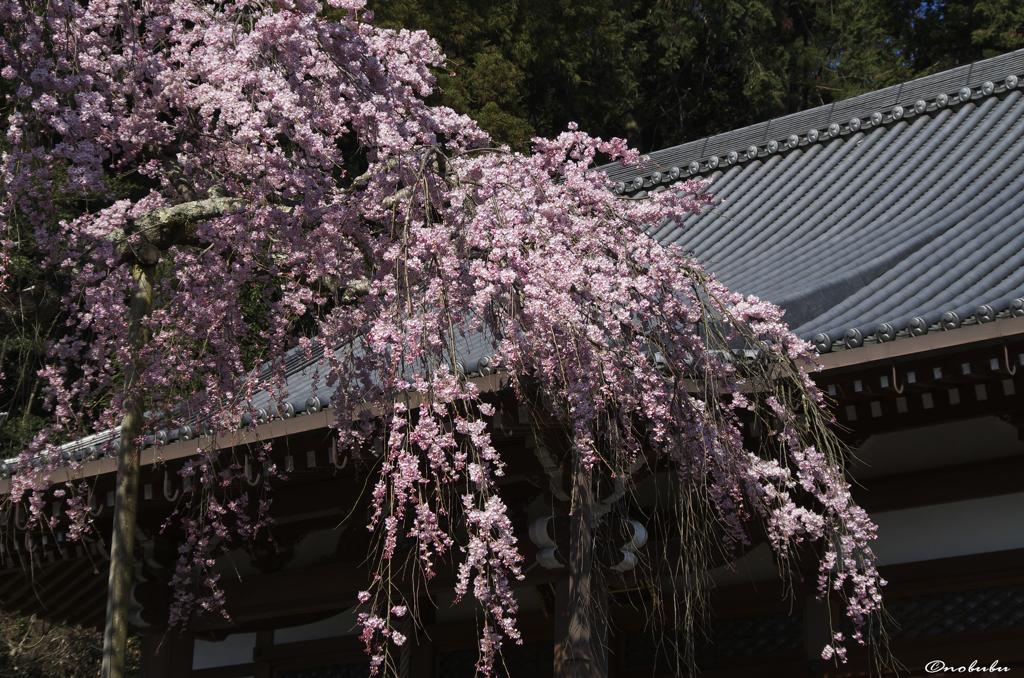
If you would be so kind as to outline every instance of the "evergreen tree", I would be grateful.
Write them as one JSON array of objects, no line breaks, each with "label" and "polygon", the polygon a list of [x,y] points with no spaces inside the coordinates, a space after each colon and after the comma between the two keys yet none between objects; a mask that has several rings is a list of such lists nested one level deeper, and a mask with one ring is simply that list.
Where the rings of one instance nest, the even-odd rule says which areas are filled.
[{"label": "evergreen tree", "polygon": [[577,122],[582,128],[612,137],[623,125],[636,94],[635,76],[644,55],[636,48],[635,27],[628,0],[598,0],[582,3],[565,0],[402,0],[371,3],[377,25],[391,28],[426,29],[448,56],[448,69],[439,69],[437,102],[472,116],[498,142],[522,149],[534,135],[553,136],[566,129],[569,122]]},{"label": "evergreen tree", "polygon": [[438,73],[441,91],[435,99],[475,118],[497,141],[522,149],[533,135],[552,136],[573,120],[590,133],[601,137],[623,136],[646,152],[836,101],[956,66],[1024,47],[1024,7],[1014,0],[915,2],[907,0],[707,0],[703,2],[672,0],[602,0],[586,4],[529,0],[402,0],[374,3],[379,26],[427,29],[449,56],[449,68]]}]

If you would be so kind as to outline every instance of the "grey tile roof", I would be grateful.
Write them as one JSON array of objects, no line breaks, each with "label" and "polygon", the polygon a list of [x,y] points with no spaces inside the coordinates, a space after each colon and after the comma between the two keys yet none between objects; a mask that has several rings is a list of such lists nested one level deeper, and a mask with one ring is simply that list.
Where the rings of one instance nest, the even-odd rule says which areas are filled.
[{"label": "grey tile roof", "polygon": [[[326,386],[326,377],[329,367],[323,356],[323,349],[314,352],[310,358],[304,358],[302,354],[295,350],[290,351],[286,358],[286,392],[282,394],[284,401],[291,402],[296,412],[304,411],[307,398],[315,396],[326,402],[330,400],[336,388]],[[467,332],[464,336],[460,336],[455,343],[455,352],[463,372],[470,376],[474,376],[487,366],[479,364],[482,358],[489,358],[494,352],[492,335],[486,332]],[[265,391],[260,391],[253,399],[253,409],[269,408],[272,400],[271,395]],[[269,366],[266,364],[256,379],[261,380],[269,376]],[[345,347],[335,351],[339,358],[343,360],[350,349]],[[410,375],[420,371],[415,364],[410,369]]]},{"label": "grey tile roof", "polygon": [[[238,423],[242,427],[261,422],[261,415],[272,419],[304,415],[330,406],[336,388],[325,385],[329,367],[324,357],[324,349],[320,346],[309,354],[297,348],[290,350],[285,356],[286,387],[274,397],[266,390],[258,391],[248,405],[243,408],[246,412]],[[488,362],[494,351],[493,337],[487,332],[467,332],[458,338],[454,347],[461,371],[470,377],[489,374]],[[59,446],[66,459],[86,460],[114,453],[119,441],[118,429],[109,429]],[[180,427],[173,430],[164,429],[153,435],[145,436],[143,447],[150,447],[158,443],[157,436],[162,436],[162,443],[181,439],[183,431]],[[273,365],[268,361],[250,376],[259,384],[269,378]],[[191,430],[187,435],[193,439],[203,434],[204,422],[185,416]],[[15,458],[0,460],[0,477],[7,477],[19,461]],[[349,348],[345,347],[336,350],[339,359],[344,357]],[[409,370],[410,375],[419,371],[415,363]],[[281,412],[277,402],[283,402],[287,412]],[[319,398],[319,404],[310,402],[313,397]]]},{"label": "grey tile roof", "polygon": [[1024,313],[1024,87],[1024,50],[844,101],[651,154],[645,172],[617,166],[606,168],[618,194],[642,195],[691,176],[714,176],[712,191],[721,202],[718,207],[680,223],[668,222],[650,234],[658,240],[691,250],[733,290],[771,300],[786,309],[790,327],[825,351],[896,339]]}]

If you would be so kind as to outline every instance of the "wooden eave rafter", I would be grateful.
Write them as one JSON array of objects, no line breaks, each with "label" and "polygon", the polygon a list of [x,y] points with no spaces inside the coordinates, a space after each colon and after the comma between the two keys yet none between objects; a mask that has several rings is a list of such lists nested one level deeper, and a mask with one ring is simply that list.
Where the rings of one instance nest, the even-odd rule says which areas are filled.
[{"label": "wooden eave rafter", "polygon": [[828,375],[871,368],[879,364],[888,364],[923,359],[963,350],[1004,344],[1011,341],[1024,341],[1024,316],[999,320],[994,322],[963,327],[953,330],[926,334],[922,336],[875,344],[854,349],[830,352],[820,356],[821,371]]},{"label": "wooden eave rafter", "polygon": [[870,435],[925,426],[941,421],[963,420],[987,416],[998,416],[1024,431],[1024,334],[1011,334],[975,343],[951,342],[937,350],[927,350],[860,364],[857,369],[827,369],[814,376],[833,408],[841,436],[856,447]]}]

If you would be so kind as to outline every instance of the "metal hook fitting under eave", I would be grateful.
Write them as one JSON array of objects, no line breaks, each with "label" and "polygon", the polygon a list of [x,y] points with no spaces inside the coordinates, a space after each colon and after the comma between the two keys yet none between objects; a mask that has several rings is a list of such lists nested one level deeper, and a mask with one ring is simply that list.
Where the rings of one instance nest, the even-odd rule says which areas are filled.
[{"label": "metal hook fitting under eave", "polygon": [[104,508],[94,493],[94,487],[90,487],[87,496],[86,502],[87,506],[86,510],[90,516],[97,517],[101,514]]},{"label": "metal hook fitting under eave", "polygon": [[565,568],[563,564],[559,562],[555,556],[557,546],[554,540],[548,535],[548,525],[552,518],[550,515],[536,519],[530,526],[528,532],[531,541],[540,548],[536,556],[537,563],[546,569],[558,569]]},{"label": "metal hook fitting under eave", "polygon": [[175,487],[173,495],[169,491],[172,486],[172,482],[170,476],[170,472],[165,468],[163,487],[163,493],[166,500],[172,502],[177,501],[181,495],[181,490]]},{"label": "metal hook fitting under eave", "polygon": [[23,502],[20,501],[15,504],[15,513],[14,520],[16,529],[21,530],[26,530],[29,523],[29,517],[27,512],[25,512],[24,521],[22,520],[23,510]]},{"label": "metal hook fitting under eave", "polygon": [[111,561],[111,557],[109,552],[104,546],[102,539],[97,538],[93,544],[97,551],[102,558],[107,561]]},{"label": "metal hook fitting under eave", "polygon": [[893,364],[892,367],[893,383],[893,388],[897,394],[902,394],[906,386],[898,380],[896,375],[895,364]]},{"label": "metal hook fitting under eave", "polygon": [[618,564],[611,566],[612,570],[623,572],[633,569],[639,561],[636,552],[646,544],[648,536],[646,530],[640,522],[633,520],[627,520],[626,523],[630,526],[632,534],[630,541],[620,547],[619,550],[623,555],[623,559]]},{"label": "metal hook fitting under eave", "polygon": [[633,569],[638,564],[638,557],[632,552],[620,549],[620,552],[624,558],[618,564],[612,565],[609,569],[619,572],[625,572]]},{"label": "metal hook fitting under eave", "polygon": [[348,461],[348,455],[345,455],[340,466],[338,463],[337,438],[332,435],[331,446],[329,453],[329,460],[334,466],[338,470],[344,469],[347,465]]},{"label": "metal hook fitting under eave", "polygon": [[1004,358],[1006,367],[1008,373],[1012,376],[1016,374],[1016,366],[1012,365],[1008,353],[1008,348],[1006,344],[1004,344]]},{"label": "metal hook fitting under eave", "polygon": [[244,474],[246,481],[250,486],[254,486],[258,485],[262,477],[262,474],[256,474],[254,479],[253,477],[250,457],[246,454],[244,461]]}]

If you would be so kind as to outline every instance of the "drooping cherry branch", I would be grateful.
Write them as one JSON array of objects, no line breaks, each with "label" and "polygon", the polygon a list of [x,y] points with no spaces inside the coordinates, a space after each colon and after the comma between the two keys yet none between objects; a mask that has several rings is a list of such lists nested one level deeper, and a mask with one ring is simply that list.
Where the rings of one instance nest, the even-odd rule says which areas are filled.
[{"label": "drooping cherry branch", "polygon": [[[493,344],[493,367],[506,372],[522,403],[539,397],[564,436],[581,476],[626,481],[640,465],[673,473],[678,500],[714,528],[696,528],[683,510],[678,532],[738,547],[749,540],[748,521],[762,520],[773,546],[785,558],[801,540],[824,543],[821,586],[842,588],[857,624],[879,608],[878,579],[869,546],[875,528],[850,499],[818,392],[801,368],[814,362],[810,347],[786,331],[777,307],[729,293],[693,259],[646,236],[653,228],[713,204],[706,182],[688,181],[642,200],[617,200],[594,165],[599,155],[635,165],[641,158],[621,140],[602,141],[573,128],[524,155],[494,147],[470,119],[424,103],[443,57],[425,33],[377,29],[361,17],[359,0],[332,2],[346,17],[337,24],[320,20],[316,3],[237,0],[212,6],[190,0],[150,0],[135,13],[113,2],[4,0],[0,74],[14,85],[6,151],[0,164],[3,229],[29,223],[32,238],[4,239],[4,250],[32,256],[50,270],[73,270],[61,303],[68,330],[54,341],[47,369],[53,420],[20,459],[11,499],[27,497],[37,519],[44,517],[41,478],[65,463],[57,442],[119,427],[127,411],[160,413],[160,426],[232,431],[262,396],[280,411],[294,394],[288,392],[285,355],[324,353],[316,392],[333,403],[339,448],[355,455],[381,437],[386,441],[373,494],[373,522],[381,543],[365,597],[364,638],[377,668],[408,633],[408,604],[396,582],[397,543],[411,540],[419,575],[428,580],[442,558],[457,561],[457,596],[472,594],[482,613],[480,670],[491,672],[504,639],[516,640],[514,587],[522,559],[498,484],[505,463],[489,437],[493,410],[460,374],[460,346],[467,336],[482,335]],[[197,508],[182,513],[185,550],[175,583],[188,588],[174,608],[182,615],[220,601],[216,578],[204,576],[235,531],[251,538],[266,521],[266,504],[222,494],[244,480],[227,452],[200,450],[184,472],[195,487],[211,487]],[[149,315],[133,315],[124,300],[139,264],[156,268]],[[55,192],[107,197],[72,219],[54,219],[52,197]],[[110,177],[130,171],[148,181],[149,194],[115,201],[109,194]],[[754,447],[741,431],[745,416],[760,418],[774,434]],[[121,441],[145,434],[144,428],[122,427]],[[686,566],[705,570],[709,561],[694,557]]]}]

